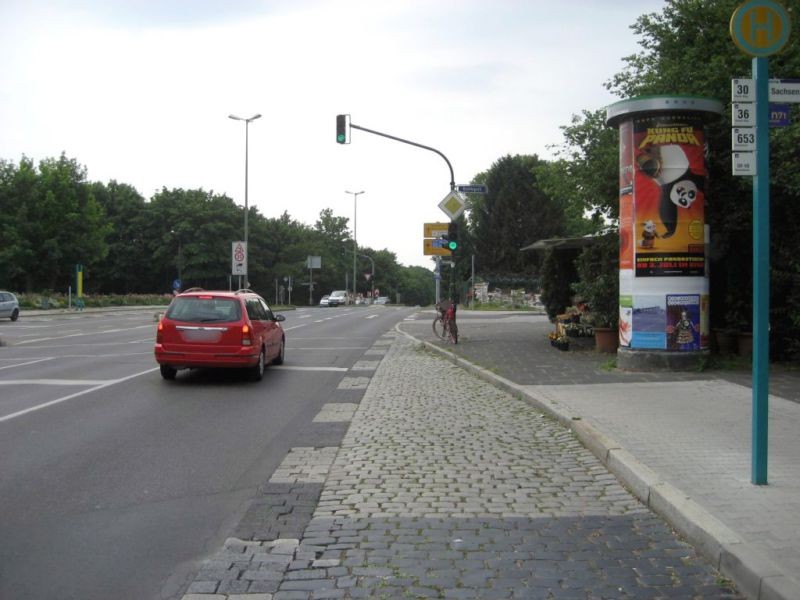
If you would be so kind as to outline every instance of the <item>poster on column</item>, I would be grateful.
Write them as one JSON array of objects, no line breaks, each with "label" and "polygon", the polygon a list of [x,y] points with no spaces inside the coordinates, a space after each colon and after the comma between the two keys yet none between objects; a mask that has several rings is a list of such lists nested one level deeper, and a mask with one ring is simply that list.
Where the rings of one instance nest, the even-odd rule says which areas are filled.
[{"label": "poster on column", "polygon": [[702,119],[689,116],[672,114],[635,118],[633,129],[634,152],[633,203],[635,270],[635,277],[668,276],[703,276],[705,263],[704,232],[705,195],[707,172],[705,162],[705,144]]},{"label": "poster on column", "polygon": [[668,294],[667,299],[667,319],[666,323],[667,345],[667,350],[699,350],[701,346],[701,318],[700,295],[692,294]]},{"label": "poster on column", "polygon": [[634,295],[632,314],[632,341],[631,346],[635,348],[658,349],[667,349],[667,337],[665,329],[666,318],[665,295],[646,295]]}]

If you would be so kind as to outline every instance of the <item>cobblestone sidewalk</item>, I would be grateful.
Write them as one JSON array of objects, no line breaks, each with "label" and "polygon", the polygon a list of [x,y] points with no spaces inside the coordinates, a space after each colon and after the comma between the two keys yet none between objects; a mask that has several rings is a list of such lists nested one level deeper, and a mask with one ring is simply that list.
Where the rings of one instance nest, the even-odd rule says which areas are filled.
[{"label": "cobblestone sidewalk", "polygon": [[733,588],[690,547],[618,483],[615,477],[561,425],[517,399],[399,336],[378,368],[336,456],[306,466],[316,474],[328,467],[319,503],[301,538],[242,542],[233,538],[205,570],[215,576],[195,582],[185,600],[280,600],[330,598],[524,598],[528,599],[673,598],[740,598]]}]

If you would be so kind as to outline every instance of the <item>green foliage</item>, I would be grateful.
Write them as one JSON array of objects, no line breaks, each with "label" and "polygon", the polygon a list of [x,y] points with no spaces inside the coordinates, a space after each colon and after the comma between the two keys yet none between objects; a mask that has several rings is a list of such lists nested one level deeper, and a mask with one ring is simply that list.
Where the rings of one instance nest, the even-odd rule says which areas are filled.
[{"label": "green foliage", "polygon": [[566,307],[571,305],[571,284],[576,278],[574,263],[575,253],[563,251],[556,252],[551,248],[545,251],[540,273],[541,291],[541,300],[550,319],[554,319],[556,315],[563,313]]},{"label": "green foliage", "polygon": [[[88,299],[92,293],[107,295],[152,292],[171,293],[173,279],[182,278],[184,288],[226,289],[239,283],[229,279],[231,242],[243,239],[243,211],[229,197],[202,190],[160,189],[148,202],[131,186],[116,182],[87,182],[85,168],[62,155],[59,159],[46,159],[37,167],[24,156],[18,164],[0,160],[0,252],[0,280],[2,287],[17,290],[75,290],[74,271],[76,263],[84,264],[84,288]],[[285,213],[276,219],[266,219],[252,206],[248,214],[249,244],[248,268],[251,287],[269,299],[279,300],[276,289],[293,279],[293,302],[308,302],[306,257],[321,256],[323,268],[314,272],[315,289],[310,301],[315,304],[323,294],[345,287],[346,277],[352,274],[352,255],[344,252],[352,247],[347,218],[335,217],[330,209],[323,210],[314,228],[300,223]],[[405,270],[390,251],[359,248],[359,253],[375,260],[375,288],[392,297],[403,289]],[[408,276],[419,302],[432,297],[433,281],[430,269]],[[371,272],[368,260],[359,255],[357,264],[359,292],[372,288],[372,282],[366,284],[362,273]]]},{"label": "green foliage", "polygon": [[618,217],[618,177],[619,167],[618,130],[605,126],[605,109],[591,111],[583,111],[581,115],[573,115],[571,125],[561,127],[565,142],[556,149],[556,161],[537,166],[536,172],[543,190],[565,207],[567,230],[568,235],[577,236],[600,231],[608,220],[615,221]]},{"label": "green foliage", "polygon": [[584,248],[575,262],[578,281],[572,284],[573,291],[589,306],[589,310],[593,323],[597,327],[617,327],[619,316],[619,239],[617,233],[603,235],[597,238],[597,242]]},{"label": "green foliage", "polygon": [[519,252],[521,248],[541,239],[562,235],[566,231],[564,207],[543,191],[538,182],[536,168],[544,163],[536,156],[508,155],[497,160],[486,173],[474,178],[475,182],[487,183],[489,191],[486,195],[471,198],[470,206],[469,229],[477,265],[481,272],[508,273],[520,274],[535,270],[535,254],[527,252]]}]

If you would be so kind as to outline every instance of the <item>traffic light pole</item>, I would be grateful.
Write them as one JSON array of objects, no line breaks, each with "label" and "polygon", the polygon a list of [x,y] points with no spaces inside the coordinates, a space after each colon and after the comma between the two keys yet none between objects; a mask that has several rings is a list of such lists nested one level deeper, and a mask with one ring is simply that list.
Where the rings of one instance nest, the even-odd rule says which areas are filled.
[{"label": "traffic light pole", "polygon": [[356,129],[370,133],[414,146],[434,152],[443,158],[447,164],[450,172],[450,189],[454,191],[455,187],[454,172],[450,162],[444,154],[437,149],[398,137],[373,130],[350,123],[350,127]]}]

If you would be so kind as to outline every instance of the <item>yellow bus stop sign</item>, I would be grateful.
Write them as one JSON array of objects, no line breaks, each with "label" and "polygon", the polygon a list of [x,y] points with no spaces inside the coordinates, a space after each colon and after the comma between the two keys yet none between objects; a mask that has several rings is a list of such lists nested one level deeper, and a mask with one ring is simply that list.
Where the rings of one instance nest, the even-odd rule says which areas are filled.
[{"label": "yellow bus stop sign", "polygon": [[788,13],[784,7],[774,0],[748,0],[734,11],[730,24],[730,32],[734,42],[744,53],[754,57],[765,57],[780,51],[788,40],[791,27],[791,22]]}]

